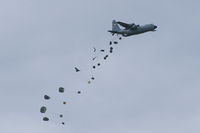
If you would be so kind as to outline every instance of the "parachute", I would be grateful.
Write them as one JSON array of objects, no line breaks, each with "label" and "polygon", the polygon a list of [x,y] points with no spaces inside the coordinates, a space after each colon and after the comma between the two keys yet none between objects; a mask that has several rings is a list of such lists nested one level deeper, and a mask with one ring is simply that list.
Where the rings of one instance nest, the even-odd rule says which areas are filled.
[{"label": "parachute", "polygon": [[44,106],[43,105],[40,109],[40,110],[41,113],[45,113],[47,110],[48,109]]},{"label": "parachute", "polygon": [[96,52],[96,48],[94,46],[93,48],[94,52]]},{"label": "parachute", "polygon": [[60,118],[64,117],[62,116],[64,115],[60,114]]},{"label": "parachute", "polygon": [[107,54],[104,58],[105,61],[108,57],[108,56]]},{"label": "parachute", "polygon": [[62,87],[60,87],[59,90],[60,93],[64,93],[64,88]]},{"label": "parachute", "polygon": [[118,42],[116,41],[112,42],[115,44],[118,44]]},{"label": "parachute", "polygon": [[113,47],[110,47],[110,53],[114,52],[113,51]]},{"label": "parachute", "polygon": [[93,61],[97,58],[95,57],[91,59],[93,60]]},{"label": "parachute", "polygon": [[43,117],[43,121],[49,121],[49,118],[47,117]]},{"label": "parachute", "polygon": [[50,98],[50,96],[46,95],[44,95],[44,99],[47,100],[51,99]]}]

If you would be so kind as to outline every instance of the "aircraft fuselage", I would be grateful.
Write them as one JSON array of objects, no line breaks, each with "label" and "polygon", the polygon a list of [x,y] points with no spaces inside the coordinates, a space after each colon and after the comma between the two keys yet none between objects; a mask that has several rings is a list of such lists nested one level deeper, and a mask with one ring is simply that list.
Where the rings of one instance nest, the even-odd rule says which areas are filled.
[{"label": "aircraft fuselage", "polygon": [[126,37],[128,36],[140,34],[151,31],[156,31],[154,30],[158,27],[152,24],[146,24],[148,25],[143,25],[136,28],[138,29],[134,30],[126,29],[123,30],[122,28],[121,32],[120,30],[118,34],[121,34]]},{"label": "aircraft fuselage", "polygon": [[[140,26],[140,25],[127,24],[122,22],[118,22],[118,23],[114,20],[113,19],[112,30],[107,31],[110,32],[114,35],[115,34],[120,34],[125,37],[133,35],[141,34],[147,32],[152,31],[156,31],[155,28],[156,30],[157,26],[153,24],[148,24]],[[125,29],[121,29],[118,25],[119,24],[124,27],[125,27]]]}]

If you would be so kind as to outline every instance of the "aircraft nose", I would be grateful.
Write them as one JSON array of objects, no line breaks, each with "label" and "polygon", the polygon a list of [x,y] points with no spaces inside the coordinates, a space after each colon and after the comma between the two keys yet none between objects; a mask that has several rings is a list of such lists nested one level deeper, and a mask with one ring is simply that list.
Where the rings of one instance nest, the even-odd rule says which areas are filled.
[{"label": "aircraft nose", "polygon": [[158,26],[154,25],[154,29],[158,28],[156,27]]}]

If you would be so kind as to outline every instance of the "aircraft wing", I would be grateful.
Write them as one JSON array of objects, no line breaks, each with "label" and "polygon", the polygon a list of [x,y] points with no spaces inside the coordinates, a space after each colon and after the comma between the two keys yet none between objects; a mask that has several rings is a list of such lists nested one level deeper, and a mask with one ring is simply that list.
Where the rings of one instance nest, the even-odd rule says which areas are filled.
[{"label": "aircraft wing", "polygon": [[118,21],[120,22],[117,22],[118,24],[126,28],[126,29],[130,28],[130,24],[129,24],[122,22]]}]

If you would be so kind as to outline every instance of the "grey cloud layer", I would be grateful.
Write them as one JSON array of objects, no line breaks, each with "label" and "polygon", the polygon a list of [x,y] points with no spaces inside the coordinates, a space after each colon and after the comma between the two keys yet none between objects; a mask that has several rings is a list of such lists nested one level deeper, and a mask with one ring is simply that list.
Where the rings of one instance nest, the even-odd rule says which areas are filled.
[{"label": "grey cloud layer", "polygon": [[[0,103],[1,107],[0,116],[0,132],[6,133],[45,132],[66,132],[77,133],[81,132],[94,133],[119,133],[123,132],[130,133],[134,132],[141,133],[174,133],[179,132],[186,133],[190,132],[194,133],[198,133],[200,130],[198,123],[200,122],[199,92],[200,84],[199,37],[200,31],[199,22],[200,24],[198,1],[163,1],[153,0],[149,1],[141,0],[131,1],[133,0],[119,1],[114,0],[106,1],[94,1],[90,0],[82,1],[65,1],[61,0],[57,1],[50,0],[38,1],[13,0],[0,2],[0,16],[2,21],[0,23],[0,47],[0,74]],[[128,38],[124,38],[114,50],[114,53],[109,57],[108,61],[103,61],[101,68],[95,72],[96,81],[89,86],[87,84],[88,76],[91,72],[89,68],[91,64],[89,60],[92,58],[92,47],[105,48],[112,37],[107,31],[111,26],[112,19],[142,24],[151,23],[158,25],[158,31]],[[41,122],[41,116],[39,113],[39,107],[43,104],[42,95],[47,92],[54,97],[58,96],[56,89],[60,86],[66,87],[69,91],[66,96],[69,104],[65,109],[67,125],[63,128],[55,122],[51,123],[46,123]],[[77,76],[73,69],[75,65],[83,68],[84,72]],[[62,108],[56,102],[50,104],[52,111]],[[81,96],[77,96],[73,91],[80,89],[84,92]]]}]

